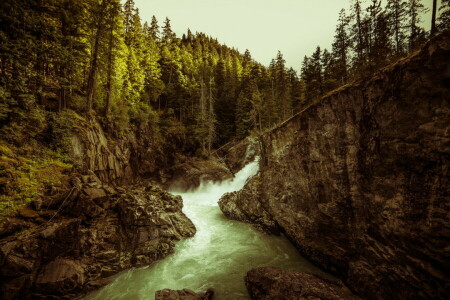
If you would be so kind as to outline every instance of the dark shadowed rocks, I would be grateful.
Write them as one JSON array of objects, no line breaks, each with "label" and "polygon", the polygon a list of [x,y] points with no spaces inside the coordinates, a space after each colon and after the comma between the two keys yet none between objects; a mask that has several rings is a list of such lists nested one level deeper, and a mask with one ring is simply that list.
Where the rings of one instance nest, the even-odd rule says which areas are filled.
[{"label": "dark shadowed rocks", "polygon": [[170,174],[170,178],[166,185],[172,189],[184,191],[198,187],[202,182],[206,181],[217,182],[232,178],[233,175],[223,162],[218,159],[214,158],[207,160],[203,160],[196,158],[185,158],[183,163],[177,164],[172,167],[167,169],[166,172]]},{"label": "dark shadowed rocks", "polygon": [[181,197],[172,195],[151,184],[116,188],[101,183],[95,175],[83,176],[81,180],[75,179],[72,190],[51,199],[45,199],[29,207],[20,209],[14,217],[5,219],[0,231],[4,238],[0,242],[0,299],[70,299],[81,293],[98,287],[107,282],[103,279],[127,268],[145,266],[174,252],[174,242],[183,238],[193,236],[196,230],[193,224],[182,212],[183,203]]},{"label": "dark shadowed rocks", "polygon": [[262,153],[259,177],[251,180],[241,192],[225,195],[219,204],[228,217],[257,224],[261,227],[272,228],[275,224],[296,246],[302,254],[318,265],[341,278],[351,290],[368,299],[448,299],[450,295],[450,254],[449,250],[450,232],[449,164],[450,158],[450,31],[446,31],[424,46],[422,50],[378,72],[374,77],[344,87],[325,97],[320,101],[261,137]]},{"label": "dark shadowed rocks", "polygon": [[248,291],[252,299],[257,300],[270,300],[274,299],[293,300],[310,300],[314,299],[321,300],[356,300],[361,299],[351,293],[349,289],[344,286],[339,280],[329,280],[320,278],[314,275],[298,272],[290,271],[271,267],[255,268],[248,272],[245,278],[245,283]]},{"label": "dark shadowed rocks", "polygon": [[196,293],[190,290],[186,289],[180,290],[175,290],[166,289],[162,290],[156,291],[155,296],[155,300],[212,300],[214,295],[214,293],[212,289],[211,289],[204,293]]},{"label": "dark shadowed rocks", "polygon": [[220,158],[221,162],[225,163],[228,168],[233,174],[237,172],[243,168],[247,164],[253,161],[259,153],[260,146],[258,140],[254,138],[249,137],[239,141],[235,141],[228,143],[215,151],[214,155]]}]

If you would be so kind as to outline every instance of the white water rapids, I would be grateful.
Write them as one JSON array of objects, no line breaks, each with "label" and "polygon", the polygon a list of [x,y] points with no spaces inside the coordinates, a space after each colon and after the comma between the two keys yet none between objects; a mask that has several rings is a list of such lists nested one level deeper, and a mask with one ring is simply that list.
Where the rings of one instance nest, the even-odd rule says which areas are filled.
[{"label": "white water rapids", "polygon": [[228,299],[232,300],[249,299],[244,282],[245,273],[254,267],[272,266],[312,273],[322,273],[318,269],[301,257],[293,246],[283,236],[269,236],[256,231],[251,225],[226,219],[219,208],[217,202],[224,193],[242,189],[247,179],[258,172],[258,162],[254,161],[246,166],[232,179],[217,183],[205,182],[197,189],[183,193],[174,191],[172,193],[182,196],[184,205],[183,211],[193,222],[197,229],[195,236],[177,243],[174,254],[148,267],[128,270],[118,275],[112,283],[99,290],[88,295],[85,299],[93,300],[138,299],[154,299],[155,291],[166,288],[175,289],[190,289],[201,293],[212,287],[215,292],[215,299]]}]

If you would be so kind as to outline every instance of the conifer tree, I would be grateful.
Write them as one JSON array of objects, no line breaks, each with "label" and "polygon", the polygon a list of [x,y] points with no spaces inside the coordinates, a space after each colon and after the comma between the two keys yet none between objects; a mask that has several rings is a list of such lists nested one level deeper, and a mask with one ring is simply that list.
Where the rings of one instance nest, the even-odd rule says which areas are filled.
[{"label": "conifer tree", "polygon": [[437,25],[439,30],[441,31],[446,29],[450,27],[450,0],[441,0],[441,5],[439,9],[438,25]]},{"label": "conifer tree", "polygon": [[332,54],[337,68],[336,79],[341,82],[341,84],[345,83],[348,79],[348,67],[349,59],[348,61],[349,52],[351,45],[351,41],[348,32],[348,27],[350,20],[346,15],[345,9],[342,9],[339,14],[338,23],[336,27],[336,32],[334,38]]},{"label": "conifer tree", "polygon": [[148,32],[152,39],[156,41],[159,39],[160,32],[158,22],[155,16],[153,14],[151,24]]},{"label": "conifer tree", "polygon": [[386,8],[387,15],[389,19],[389,23],[390,33],[393,38],[393,42],[395,51],[395,56],[399,57],[404,54],[405,49],[406,29],[407,6],[407,2],[403,0],[388,0]]},{"label": "conifer tree", "polygon": [[414,51],[418,46],[424,42],[426,38],[424,29],[419,26],[422,20],[421,15],[427,11],[424,6],[421,2],[421,0],[409,0],[408,6],[409,28],[409,34],[408,43],[410,52]]}]

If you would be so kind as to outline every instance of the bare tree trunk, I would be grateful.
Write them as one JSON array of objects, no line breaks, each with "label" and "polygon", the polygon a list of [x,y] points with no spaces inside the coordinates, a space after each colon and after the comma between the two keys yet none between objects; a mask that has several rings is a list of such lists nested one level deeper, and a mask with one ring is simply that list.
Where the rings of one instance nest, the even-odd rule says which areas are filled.
[{"label": "bare tree trunk", "polygon": [[431,36],[433,36],[436,32],[436,16],[437,4],[437,0],[433,0],[432,18],[431,25]]},{"label": "bare tree trunk", "polygon": [[208,130],[209,128],[208,135],[208,154],[210,157],[211,153],[212,144],[214,137],[214,118],[215,120],[214,113],[213,104],[212,87],[213,79],[214,78],[210,77],[209,88],[209,105],[208,124]]},{"label": "bare tree trunk", "polygon": [[[98,18],[96,29],[95,37],[90,66],[87,84],[87,113],[92,109],[93,102],[93,98],[95,86],[95,80],[98,62],[98,54],[100,39],[102,28],[102,19]],[[100,6],[101,7],[100,11],[103,12],[104,10],[106,1],[103,0]]]},{"label": "bare tree trunk", "polygon": [[110,32],[108,50],[108,61],[107,76],[106,91],[105,108],[104,115],[107,119],[110,111],[111,102],[112,84],[112,78],[113,50],[113,44],[114,22],[114,11],[111,9]]},{"label": "bare tree trunk", "polygon": [[[201,121],[200,126],[204,127],[205,116],[206,118],[205,107],[205,97],[204,92],[205,86],[204,88],[203,76],[200,83],[201,85],[200,105],[200,119]],[[206,151],[206,144],[202,137],[202,144],[201,142],[202,149],[202,153],[205,153]]]}]

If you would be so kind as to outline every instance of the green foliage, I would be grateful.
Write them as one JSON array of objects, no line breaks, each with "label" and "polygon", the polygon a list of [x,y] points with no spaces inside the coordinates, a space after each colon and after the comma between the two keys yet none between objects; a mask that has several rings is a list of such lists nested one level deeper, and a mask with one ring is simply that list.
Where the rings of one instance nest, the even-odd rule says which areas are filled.
[{"label": "green foliage", "polygon": [[69,154],[72,147],[71,140],[72,132],[76,123],[81,117],[77,115],[74,111],[70,110],[66,110],[52,115],[49,126],[50,134],[50,145],[53,150],[59,152],[63,154]]},{"label": "green foliage", "polygon": [[0,142],[0,217],[7,214],[18,207],[26,204],[44,193],[46,189],[59,187],[65,184],[68,178],[66,174],[72,167],[73,165],[63,162],[64,157],[51,151],[41,151],[27,158],[18,154],[18,149],[8,143]]},{"label": "green foliage", "polygon": [[[389,0],[385,1],[377,0],[364,1],[360,0],[352,0],[349,14],[344,9],[340,11],[331,52],[326,49],[322,51],[319,46],[312,55],[304,58],[302,66],[302,88],[304,95],[303,99],[304,105],[311,102],[332,90],[353,80],[373,73],[379,68],[408,54],[413,52],[425,42],[429,34],[420,25],[422,16],[426,11],[421,0]],[[441,14],[437,21],[445,23],[445,13],[450,2],[446,0],[441,3]]]}]

